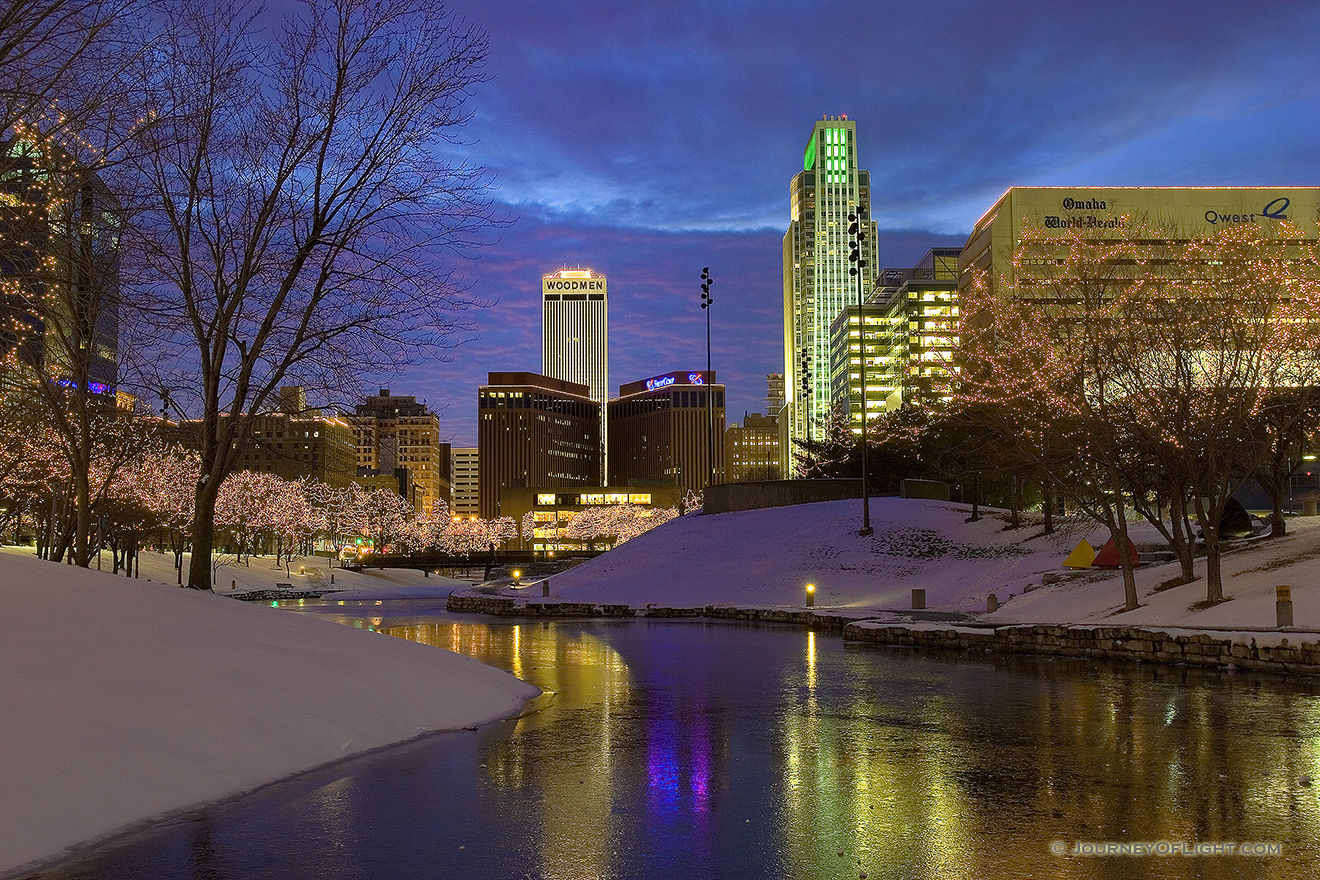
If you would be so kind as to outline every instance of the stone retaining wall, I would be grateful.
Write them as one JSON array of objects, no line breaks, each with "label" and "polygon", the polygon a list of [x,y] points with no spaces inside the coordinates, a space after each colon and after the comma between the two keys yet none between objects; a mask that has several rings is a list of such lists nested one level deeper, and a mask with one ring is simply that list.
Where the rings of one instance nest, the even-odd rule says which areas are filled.
[{"label": "stone retaining wall", "polygon": [[1287,673],[1320,674],[1320,641],[1301,641],[1301,637],[1315,638],[1315,634],[1260,633],[1262,645],[1249,633],[1239,634],[1239,640],[1207,633],[1181,633],[1141,627],[1111,626],[1014,625],[994,627],[882,623],[869,617],[874,613],[778,606],[740,606],[718,605],[686,607],[607,605],[577,602],[542,601],[457,591],[448,598],[447,611],[534,618],[600,617],[697,618],[743,622],[788,624],[841,636],[847,641],[965,652],[1101,658],[1218,667],[1234,667]]},{"label": "stone retaining wall", "polygon": [[792,624],[811,630],[842,634],[847,624],[871,616],[863,613],[847,614],[789,607],[695,606],[668,606],[650,605],[638,609],[624,604],[599,604],[537,600],[530,598],[501,596],[463,591],[457,591],[448,596],[446,611],[461,613],[479,613],[502,617],[532,617],[536,618],[587,617],[623,618],[640,617],[668,619],[699,618],[747,622]]},{"label": "stone retaining wall", "polygon": [[1134,660],[1145,662],[1176,663],[1220,667],[1235,667],[1291,673],[1320,674],[1320,642],[1303,642],[1284,636],[1278,644],[1258,645],[1256,638],[1244,633],[1247,642],[1205,633],[1170,633],[1152,628],[1117,626],[1081,627],[1038,625],[1003,626],[992,629],[917,627],[861,622],[845,627],[844,639],[880,644],[1012,654],[1028,654]]}]

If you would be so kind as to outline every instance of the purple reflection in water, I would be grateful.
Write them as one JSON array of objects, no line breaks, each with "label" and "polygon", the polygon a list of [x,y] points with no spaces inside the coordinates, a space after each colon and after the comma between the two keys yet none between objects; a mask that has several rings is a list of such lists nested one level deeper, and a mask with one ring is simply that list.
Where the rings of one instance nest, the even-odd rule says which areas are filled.
[{"label": "purple reflection in water", "polygon": [[652,719],[648,741],[648,772],[652,807],[659,807],[662,812],[670,812],[676,809],[679,796],[679,771],[676,744],[676,723],[671,719]]}]

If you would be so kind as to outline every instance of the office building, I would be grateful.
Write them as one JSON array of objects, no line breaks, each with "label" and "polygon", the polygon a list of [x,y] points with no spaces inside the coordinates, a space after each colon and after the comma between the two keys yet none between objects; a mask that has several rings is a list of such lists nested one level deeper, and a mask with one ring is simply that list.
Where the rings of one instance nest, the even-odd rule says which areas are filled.
[{"label": "office building", "polygon": [[[1252,224],[1267,228],[1281,221],[1290,221],[1307,237],[1317,236],[1316,220],[1320,215],[1320,187],[1142,187],[1114,188],[1064,187],[1015,187],[1008,190],[978,221],[959,255],[959,290],[965,289],[978,274],[986,273],[996,285],[1026,287],[1048,262],[1014,266],[1014,250],[1027,234],[1043,242],[1068,239],[1080,231],[1086,238],[1101,241],[1120,238],[1135,224],[1166,230],[1183,239],[1200,238],[1228,225]],[[1151,242],[1152,256],[1158,256],[1159,242]],[[1133,264],[1133,272],[1143,271],[1140,265]]]},{"label": "office building", "polygon": [[120,307],[120,231],[124,221],[119,201],[98,176],[57,148],[18,138],[0,144],[0,282],[4,287],[0,302],[0,379],[23,384],[34,381],[89,391],[99,406],[111,411],[117,406],[116,393]]},{"label": "office building", "polygon": [[[500,509],[504,515],[513,517],[519,524],[522,549],[545,552],[551,554],[582,549],[606,549],[614,543],[609,539],[587,539],[573,536],[568,528],[581,511],[608,505],[627,504],[642,508],[644,517],[647,511],[680,507],[681,493],[675,485],[639,488],[635,487],[611,486],[591,487],[570,491],[548,487],[507,487],[500,490]],[[531,514],[531,533],[523,533],[527,513]]]},{"label": "office building", "polygon": [[781,417],[785,402],[785,381],[783,373],[772,373],[766,375],[767,383],[766,413],[777,418]]},{"label": "office building", "polygon": [[273,474],[289,480],[309,478],[340,488],[348,486],[356,478],[354,433],[347,420],[337,417],[277,413],[258,416],[252,420],[251,439],[243,446],[236,469]]},{"label": "office building", "polygon": [[909,401],[921,404],[947,399],[953,367],[952,360],[958,332],[957,281],[958,248],[934,248],[914,268],[886,268],[879,273],[874,290],[865,306],[848,306],[831,327],[831,359],[832,392],[835,405],[847,403],[855,431],[860,431],[863,350],[865,354],[865,383],[868,419],[872,419]]},{"label": "office building", "polygon": [[479,517],[479,456],[477,447],[457,447],[452,449],[452,481],[453,503],[451,511],[453,515],[464,517]]},{"label": "office building", "polygon": [[[302,387],[288,386],[280,389],[280,411],[252,417],[249,439],[240,446],[235,470],[273,474],[287,480],[311,479],[340,488],[350,485],[355,479],[355,441],[353,429],[346,419],[307,408]],[[162,434],[165,439],[195,450],[200,448],[200,420],[185,420],[179,423],[162,425]]]},{"label": "office building", "polygon": [[526,372],[489,372],[488,383],[479,388],[478,411],[479,509],[482,519],[505,515],[500,509],[500,489],[508,487],[540,487],[570,489],[600,485],[601,452],[600,431],[600,406],[586,385]]},{"label": "office building", "polygon": [[[898,365],[886,362],[891,340],[896,331],[882,305],[846,305],[831,327],[831,354],[830,365],[832,406],[846,408],[855,433],[861,433],[862,391],[865,387],[867,420],[871,420],[884,412],[889,404],[898,398]],[[865,370],[863,383],[863,361]]]},{"label": "office building", "polygon": [[605,276],[588,268],[565,269],[542,277],[542,375],[588,386],[590,397],[600,405],[602,421],[600,428],[602,449],[600,482],[604,480],[608,446],[608,425],[604,422],[605,406],[609,393],[608,368],[608,314],[607,281]]},{"label": "office building", "polygon": [[804,152],[803,170],[793,178],[791,186],[791,222],[783,240],[784,368],[786,407],[783,417],[784,460],[796,441],[823,437],[832,400],[830,359],[831,327],[846,305],[857,305],[871,289],[871,278],[878,263],[874,220],[864,224],[868,234],[861,252],[870,270],[851,275],[849,214],[861,208],[870,211],[870,174],[858,167],[856,124],[842,115],[816,121]]},{"label": "office building", "polygon": [[725,476],[728,482],[738,482],[782,479],[778,420],[774,415],[766,416],[759,413],[745,414],[741,424],[736,422],[729,425],[725,433]]},{"label": "office building", "polygon": [[357,445],[357,466],[362,477],[395,475],[401,492],[419,513],[427,511],[436,500],[452,507],[450,476],[450,446],[440,442],[440,429],[438,416],[413,396],[392,395],[389,388],[381,388],[377,395],[365,398],[356,407],[350,421],[354,428]]},{"label": "office building", "polygon": [[609,401],[611,486],[675,485],[685,490],[703,491],[707,484],[724,482],[724,386],[717,383],[715,372],[677,371],[622,385],[617,399]]},{"label": "office building", "polygon": [[[884,323],[891,331],[888,344],[879,351],[878,362],[883,383],[894,388],[891,396],[886,398],[886,409],[892,409],[906,401],[925,405],[949,399],[954,368],[953,358],[958,339],[959,310],[957,293],[959,248],[935,248],[928,252],[916,266],[909,270],[884,270],[877,282],[876,301],[884,307]],[[892,376],[886,376],[885,369],[893,369]]]}]

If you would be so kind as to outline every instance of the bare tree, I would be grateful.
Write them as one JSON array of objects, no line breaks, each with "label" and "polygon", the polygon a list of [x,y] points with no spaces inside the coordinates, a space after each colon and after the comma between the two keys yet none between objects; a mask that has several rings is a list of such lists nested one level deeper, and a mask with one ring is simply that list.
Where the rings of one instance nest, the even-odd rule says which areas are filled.
[{"label": "bare tree", "polygon": [[1229,500],[1278,444],[1268,425],[1302,422],[1309,409],[1306,390],[1320,384],[1320,364],[1312,350],[1320,324],[1320,267],[1315,240],[1287,222],[1267,228],[1253,224],[1230,226],[1200,238],[1176,238],[1160,229],[1141,233],[1167,253],[1145,272],[1137,295],[1128,298],[1116,318],[1131,328],[1115,360],[1123,366],[1116,382],[1119,392],[1132,402],[1139,424],[1164,471],[1184,474],[1206,552],[1207,603],[1223,601],[1220,525]]},{"label": "bare tree", "polygon": [[472,86],[482,80],[487,39],[428,0],[307,0],[298,14],[277,23],[219,0],[165,5],[168,45],[144,74],[152,125],[138,144],[136,177],[127,188],[141,200],[138,222],[144,259],[155,275],[140,292],[150,326],[169,337],[151,349],[152,385],[165,390],[174,404],[201,415],[194,548],[188,582],[193,588],[209,588],[215,498],[249,432],[250,424],[288,380],[314,388],[345,388],[363,371],[395,368],[425,350],[436,353],[451,341],[461,310],[473,304],[448,268],[448,258],[469,244],[472,231],[491,223],[484,172],[453,160],[455,137],[469,117],[464,103]]},{"label": "bare tree", "polygon": [[0,139],[12,137],[19,125],[40,131],[45,137],[94,138],[92,119],[101,119],[109,97],[125,93],[117,73],[125,69],[125,59],[142,51],[141,37],[128,31],[145,8],[142,0],[9,0],[0,10]]}]

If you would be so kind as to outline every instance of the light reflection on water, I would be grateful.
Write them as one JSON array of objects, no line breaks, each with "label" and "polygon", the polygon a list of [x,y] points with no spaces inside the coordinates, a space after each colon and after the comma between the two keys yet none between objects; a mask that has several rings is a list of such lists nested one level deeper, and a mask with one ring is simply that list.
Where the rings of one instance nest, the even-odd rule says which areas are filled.
[{"label": "light reflection on water", "polygon": [[[446,648],[503,668],[555,694],[542,710],[473,734],[446,737],[308,778],[286,793],[254,799],[46,876],[64,878],[149,876],[169,861],[169,876],[235,877],[353,877],[397,876],[414,871],[445,877],[641,878],[646,877],[898,877],[1308,877],[1320,855],[1320,815],[1314,790],[1296,782],[1320,768],[1320,685],[1312,682],[1043,660],[988,662],[845,646],[835,637],[782,629],[646,621],[489,623],[436,613],[414,604],[302,606],[346,623]],[[1062,858],[1049,854],[1051,841],[1278,841],[1282,858]]]}]

